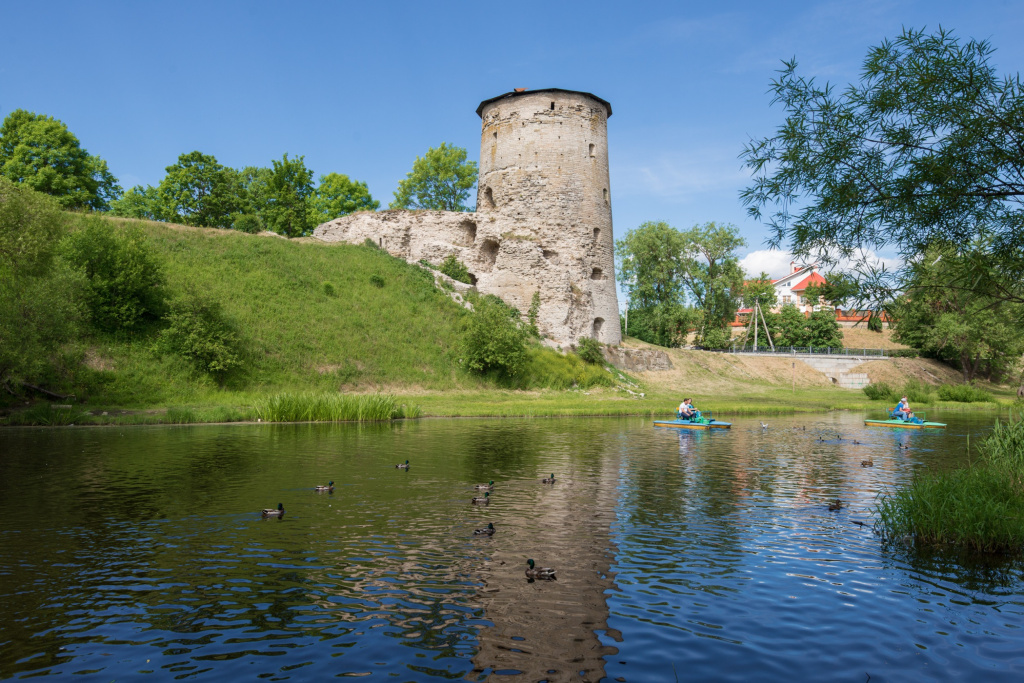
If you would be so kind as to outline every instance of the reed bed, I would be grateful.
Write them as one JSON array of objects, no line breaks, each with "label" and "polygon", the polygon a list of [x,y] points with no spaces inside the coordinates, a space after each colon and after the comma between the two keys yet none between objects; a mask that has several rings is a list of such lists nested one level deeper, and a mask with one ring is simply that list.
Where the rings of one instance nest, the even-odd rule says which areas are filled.
[{"label": "reed bed", "polygon": [[917,543],[929,546],[948,547],[976,552],[1018,555],[1024,553],[1024,429],[1024,420],[1011,418],[1007,423],[996,422],[993,432],[978,448],[979,458],[965,467],[951,471],[919,474],[909,485],[882,495],[877,506],[880,530],[889,538],[913,538]]},{"label": "reed bed", "polygon": [[420,414],[417,407],[410,408],[397,402],[394,396],[381,394],[361,395],[303,392],[305,393],[279,393],[255,402],[254,409],[259,419],[269,422],[329,422],[352,421],[383,421],[403,418]]}]

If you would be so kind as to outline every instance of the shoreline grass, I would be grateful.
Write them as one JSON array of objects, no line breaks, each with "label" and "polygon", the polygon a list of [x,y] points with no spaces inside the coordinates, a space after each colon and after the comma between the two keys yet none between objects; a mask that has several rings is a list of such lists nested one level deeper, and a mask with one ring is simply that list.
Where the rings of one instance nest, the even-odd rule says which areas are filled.
[{"label": "shoreline grass", "polygon": [[944,472],[919,473],[910,484],[882,495],[877,506],[880,529],[887,538],[911,539],[924,546],[981,553],[1020,556],[1024,552],[1024,455],[1024,419],[1011,417],[1007,423],[996,420],[993,431],[978,448],[978,457],[967,466]]}]

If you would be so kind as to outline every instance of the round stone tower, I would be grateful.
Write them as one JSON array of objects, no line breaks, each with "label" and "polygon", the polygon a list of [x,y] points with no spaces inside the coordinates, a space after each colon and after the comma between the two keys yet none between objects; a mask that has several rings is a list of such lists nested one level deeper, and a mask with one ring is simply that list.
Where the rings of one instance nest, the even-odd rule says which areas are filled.
[{"label": "round stone tower", "polygon": [[614,276],[612,217],[607,148],[607,118],[612,114],[610,103],[589,93],[558,89],[516,90],[482,102],[476,110],[482,121],[482,131],[476,220],[491,225],[493,258],[539,250],[541,257],[528,272],[516,275],[515,268],[496,267],[487,287],[503,298],[529,304],[526,289],[535,284],[541,293],[540,328],[556,338],[594,337],[602,343],[617,344],[622,340]]}]

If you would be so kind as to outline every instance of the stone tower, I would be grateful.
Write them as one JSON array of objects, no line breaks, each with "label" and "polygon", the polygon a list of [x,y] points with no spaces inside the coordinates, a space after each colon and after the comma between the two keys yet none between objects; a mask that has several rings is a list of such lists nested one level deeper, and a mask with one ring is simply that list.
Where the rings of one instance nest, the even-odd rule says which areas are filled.
[{"label": "stone tower", "polygon": [[614,271],[612,223],[607,150],[607,121],[612,107],[605,101],[588,93],[557,89],[517,90],[482,102],[476,111],[482,121],[477,213],[396,210],[356,213],[322,224],[314,232],[314,237],[327,242],[362,243],[368,239],[395,256],[414,262],[424,260],[436,265],[452,254],[467,266],[476,290],[495,295],[526,314],[536,293],[540,297],[538,328],[552,343],[571,344],[586,336],[608,344],[619,344],[621,339]]},{"label": "stone tower", "polygon": [[[589,335],[604,343],[617,344],[621,341],[614,273],[612,221],[607,142],[607,118],[612,114],[610,103],[589,93],[558,89],[516,90],[482,102],[476,110],[482,121],[477,210],[480,219],[496,218],[513,237],[539,245],[543,261],[529,280],[543,279],[549,292],[541,312],[541,328],[566,328],[573,339]],[[524,299],[523,283],[511,278],[494,278],[488,287],[503,298]]]}]

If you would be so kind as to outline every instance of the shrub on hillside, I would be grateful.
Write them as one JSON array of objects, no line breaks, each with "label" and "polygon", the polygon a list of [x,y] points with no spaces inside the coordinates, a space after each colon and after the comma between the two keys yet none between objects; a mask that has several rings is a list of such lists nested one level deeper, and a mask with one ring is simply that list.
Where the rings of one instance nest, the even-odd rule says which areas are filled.
[{"label": "shrub on hillside", "polygon": [[438,269],[442,273],[455,280],[467,284],[472,284],[472,280],[468,268],[453,254],[446,257]]},{"label": "shrub on hillside", "polygon": [[891,387],[885,383],[870,384],[862,389],[871,400],[885,400],[894,407],[903,396],[907,396],[908,400],[912,406],[917,403],[924,404],[932,403],[933,397],[933,387],[916,380],[909,380],[900,387]]},{"label": "shrub on hillside", "polygon": [[236,218],[232,226],[234,230],[252,234],[259,233],[265,229],[264,223],[258,215],[250,214],[242,214]]},{"label": "shrub on hillside", "polygon": [[968,403],[973,402],[995,402],[995,398],[988,392],[969,384],[953,385],[944,385],[939,386],[937,393],[939,400],[947,401]]},{"label": "shrub on hillside", "polygon": [[385,281],[383,277],[379,274],[375,273],[370,276],[369,280],[372,285],[378,288],[383,288],[385,285]]},{"label": "shrub on hillside", "polygon": [[584,337],[577,342],[576,354],[584,361],[591,364],[604,364],[604,357],[602,353],[602,346],[597,340],[588,337]]},{"label": "shrub on hillside", "polygon": [[76,336],[79,322],[86,314],[80,299],[85,280],[56,255],[56,246],[66,230],[66,218],[55,199],[15,184],[0,175],[0,382],[5,390],[0,395],[3,401],[14,393],[13,387],[23,381],[39,383],[58,365],[61,347]]},{"label": "shrub on hillside", "polygon": [[520,320],[519,312],[494,295],[487,295],[474,300],[474,311],[468,320],[463,341],[463,350],[465,365],[469,370],[480,373],[496,372],[506,378],[514,378],[521,374],[526,361],[528,331]]},{"label": "shrub on hillside", "polygon": [[231,370],[242,365],[239,337],[232,323],[223,314],[220,304],[195,293],[191,292],[172,302],[166,318],[168,325],[160,334],[160,344],[163,350],[183,357],[199,371],[221,378]]},{"label": "shrub on hillside", "polygon": [[883,324],[881,319],[878,315],[872,314],[869,318],[867,324],[867,328],[869,331],[881,333],[883,330]]},{"label": "shrub on hillside", "polygon": [[700,341],[700,345],[704,348],[717,350],[729,348],[731,341],[731,336],[728,328],[710,327],[705,328],[703,336]]},{"label": "shrub on hillside", "polygon": [[325,295],[329,297],[336,297],[336,290],[333,284],[326,281],[322,283],[322,288]]},{"label": "shrub on hillside", "polygon": [[895,358],[916,358],[921,356],[919,349],[907,348],[909,349],[892,349],[887,351],[887,356]]},{"label": "shrub on hillside", "polygon": [[94,326],[101,330],[113,332],[133,329],[145,321],[158,319],[165,309],[164,278],[162,268],[151,245],[140,227],[129,227],[118,230],[110,223],[98,218],[88,217],[82,220],[81,227],[67,236],[61,244],[62,252],[69,263],[82,270],[87,280],[86,301]]}]

